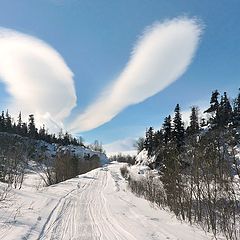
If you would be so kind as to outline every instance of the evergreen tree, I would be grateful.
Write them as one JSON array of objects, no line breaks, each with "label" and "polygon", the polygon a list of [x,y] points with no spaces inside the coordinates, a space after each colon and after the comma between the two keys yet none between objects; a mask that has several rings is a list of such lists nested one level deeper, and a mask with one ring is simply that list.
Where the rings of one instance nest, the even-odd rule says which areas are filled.
[{"label": "evergreen tree", "polygon": [[218,109],[219,105],[218,98],[219,94],[218,90],[216,90],[212,92],[212,94],[210,102],[210,107],[204,112],[207,113],[216,113],[216,112]]},{"label": "evergreen tree", "polygon": [[44,140],[45,142],[46,138],[46,133],[45,126],[43,123],[43,127],[40,127],[39,131],[38,136],[40,140]]},{"label": "evergreen tree", "polygon": [[154,132],[153,127],[149,127],[151,128],[147,129],[146,134],[144,145],[144,147],[147,151],[148,152],[148,156],[152,156],[154,148]]},{"label": "evergreen tree", "polygon": [[16,134],[17,132],[17,126],[15,122],[13,122],[12,127],[12,133]]},{"label": "evergreen tree", "polygon": [[172,135],[172,122],[170,114],[168,117],[166,117],[164,121],[162,131],[163,129],[163,139],[165,144],[169,143],[171,141]]},{"label": "evergreen tree", "polygon": [[182,121],[181,113],[180,112],[180,107],[178,103],[175,108],[175,115],[173,121],[173,137],[176,144],[179,149],[183,144],[184,142],[184,136],[185,132],[184,129],[184,125]]},{"label": "evergreen tree", "polygon": [[[8,111],[7,111],[5,116],[5,114],[3,110],[0,116],[0,132],[2,132],[15,133],[25,137],[30,137],[34,139],[43,140],[49,143],[56,143],[64,145],[67,145],[72,144],[78,146],[84,146],[82,137],[80,142],[75,138],[74,138],[68,133],[66,131],[65,135],[62,130],[57,138],[55,134],[48,134],[47,130],[46,130],[44,125],[40,128],[39,132],[35,125],[34,115],[33,114],[29,115],[29,119],[28,124],[22,121],[22,115],[20,111],[16,123],[11,117]],[[98,147],[103,151],[102,147]]]},{"label": "evergreen tree", "polygon": [[4,132],[5,130],[5,118],[4,111],[2,111],[2,113],[0,117],[0,132]]},{"label": "evergreen tree", "polygon": [[[57,142],[57,138],[55,134],[54,133],[51,137],[51,142],[56,143]],[[45,135],[48,136],[48,134]]]},{"label": "evergreen tree", "polygon": [[240,89],[239,87],[239,92],[237,97],[236,97],[234,101],[233,114],[233,126],[235,127],[240,126]]},{"label": "evergreen tree", "polygon": [[157,131],[154,133],[154,151],[155,151],[160,147],[161,147],[162,144],[164,140],[163,130],[162,129]]},{"label": "evergreen tree", "polygon": [[5,120],[5,127],[6,131],[10,133],[11,131],[12,133],[12,124],[11,115],[10,117],[9,113],[7,109]]},{"label": "evergreen tree", "polygon": [[26,123],[24,122],[22,125],[21,132],[22,136],[26,137],[28,134],[28,128]]},{"label": "evergreen tree", "polygon": [[21,113],[20,111],[18,118],[16,129],[16,133],[21,135],[22,133],[22,123],[23,125]]},{"label": "evergreen tree", "polygon": [[70,143],[70,136],[68,132],[66,132],[63,138],[63,145],[69,145]]},{"label": "evergreen tree", "polygon": [[219,118],[215,120],[219,120],[216,122],[217,126],[222,127],[226,127],[230,122],[231,124],[232,118],[232,108],[229,100],[225,91],[223,96],[221,96],[221,99],[218,111]]},{"label": "evergreen tree", "polygon": [[36,138],[37,134],[37,128],[36,130],[34,116],[35,115],[31,114],[29,116],[28,131],[28,135],[32,138]]},{"label": "evergreen tree", "polygon": [[191,135],[195,134],[199,132],[199,127],[198,112],[198,108],[196,107],[192,107],[191,110],[190,120],[190,124],[188,128],[187,127],[187,132],[190,136]]},{"label": "evergreen tree", "polygon": [[219,103],[218,98],[219,94],[218,90],[216,90],[212,92],[212,94],[210,102],[210,106],[206,111],[205,109],[204,113],[210,113],[211,115],[211,119],[210,117],[209,122],[213,128],[219,121]]}]

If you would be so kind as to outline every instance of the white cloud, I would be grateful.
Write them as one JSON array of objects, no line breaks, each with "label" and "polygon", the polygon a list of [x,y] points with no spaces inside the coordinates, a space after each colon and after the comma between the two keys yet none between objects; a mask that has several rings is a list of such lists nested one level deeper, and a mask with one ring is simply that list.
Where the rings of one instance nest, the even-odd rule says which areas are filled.
[{"label": "white cloud", "polygon": [[[157,23],[147,29],[136,43],[128,63],[119,76],[93,103],[68,126],[68,129],[75,132],[84,131],[93,129],[109,121],[127,106],[141,102],[162,90],[178,78],[185,72],[193,57],[198,44],[201,33],[201,26],[195,19],[179,18],[161,23]],[[4,82],[6,86],[6,90],[10,96],[7,108],[15,115],[21,110],[24,114],[34,113],[38,123],[47,123],[52,132],[63,126],[63,121],[69,116],[71,111],[76,104],[76,96],[73,78],[73,74],[59,53],[46,43],[34,37],[8,29],[0,28],[0,80]]]},{"label": "white cloud", "polygon": [[123,154],[135,155],[137,154],[137,150],[133,146],[136,140],[132,138],[128,138],[124,139],[118,140],[108,144],[103,145],[104,150],[106,150],[107,155],[110,156],[115,155],[120,153]]},{"label": "white cloud", "polygon": [[91,130],[109,121],[127,106],[141,102],[157,93],[165,88],[180,77],[184,73],[191,62],[198,44],[202,30],[201,26],[195,19],[179,18],[161,23],[157,23],[147,29],[136,43],[129,61],[117,79],[81,114],[69,126],[70,130],[74,132]]},{"label": "white cloud", "polygon": [[14,114],[21,110],[24,114],[34,113],[39,124],[40,123],[47,122],[48,126],[50,125],[52,131],[61,126],[62,128],[62,121],[70,114],[71,110],[76,104],[76,97],[73,78],[73,74],[58,52],[46,43],[34,37],[11,30],[10,29],[0,28],[0,80],[4,82],[6,86],[6,91],[9,93],[10,97],[8,108]]}]

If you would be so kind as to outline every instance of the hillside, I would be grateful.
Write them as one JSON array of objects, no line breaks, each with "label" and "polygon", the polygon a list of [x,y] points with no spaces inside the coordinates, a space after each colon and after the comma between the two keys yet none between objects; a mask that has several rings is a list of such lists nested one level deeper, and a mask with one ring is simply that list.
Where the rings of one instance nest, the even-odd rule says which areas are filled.
[{"label": "hillside", "polygon": [[58,152],[65,151],[69,151],[74,155],[75,155],[80,158],[88,157],[92,157],[94,155],[98,156],[102,164],[104,164],[108,162],[108,158],[107,158],[106,154],[105,154],[101,152],[92,150],[84,146],[69,145],[65,146],[55,143],[49,143],[45,141],[41,140],[32,139],[28,137],[23,137],[19,135],[15,134],[11,134],[4,132],[0,132],[0,139],[2,142],[1,146],[3,149],[3,143],[4,139],[7,139],[9,145],[14,142],[14,143],[18,142],[24,145],[28,145],[31,152],[31,155],[29,160],[37,160],[44,154],[51,158],[56,156]]}]

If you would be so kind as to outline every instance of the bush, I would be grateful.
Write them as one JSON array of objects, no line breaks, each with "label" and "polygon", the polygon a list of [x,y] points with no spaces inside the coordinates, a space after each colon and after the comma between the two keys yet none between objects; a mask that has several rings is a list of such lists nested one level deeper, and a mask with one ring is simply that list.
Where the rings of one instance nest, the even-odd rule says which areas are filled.
[{"label": "bush", "polygon": [[123,178],[127,179],[129,175],[129,172],[127,166],[125,166],[127,165],[123,166],[120,168],[120,172]]},{"label": "bush", "polygon": [[135,164],[135,156],[125,155],[120,154],[112,156],[109,158],[110,162],[113,161],[128,163],[128,164],[133,165]]}]

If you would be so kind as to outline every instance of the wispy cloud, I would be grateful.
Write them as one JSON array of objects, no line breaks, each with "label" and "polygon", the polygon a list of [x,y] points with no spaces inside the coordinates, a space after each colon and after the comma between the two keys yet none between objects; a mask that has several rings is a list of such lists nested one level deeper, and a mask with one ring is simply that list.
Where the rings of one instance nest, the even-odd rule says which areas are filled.
[{"label": "wispy cloud", "polygon": [[58,52],[46,43],[34,37],[11,30],[3,28],[0,28],[0,79],[6,84],[6,90],[10,95],[8,108],[15,113],[20,110],[26,114],[30,113],[34,113],[39,123],[44,122],[48,122],[52,128],[57,128],[70,113],[71,109],[76,105],[76,97],[73,79],[73,74]]},{"label": "wispy cloud", "polygon": [[202,31],[202,27],[196,19],[182,18],[172,20],[161,23],[156,23],[146,29],[135,45],[131,55],[129,61],[117,79],[103,92],[100,95],[91,105],[70,124],[69,129],[76,132],[81,131],[85,131],[93,129],[109,121],[125,108],[130,105],[139,103],[152,96],[165,88],[180,77],[184,73],[191,62],[197,48]]}]

